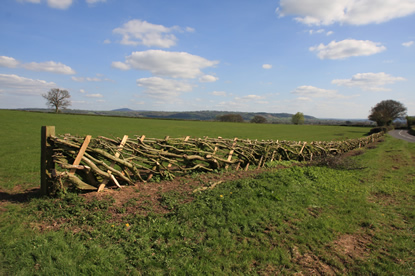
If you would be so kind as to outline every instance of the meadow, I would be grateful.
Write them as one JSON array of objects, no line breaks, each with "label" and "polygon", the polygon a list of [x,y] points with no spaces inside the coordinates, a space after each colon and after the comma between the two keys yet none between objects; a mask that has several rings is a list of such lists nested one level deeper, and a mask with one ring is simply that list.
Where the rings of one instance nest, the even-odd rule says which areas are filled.
[{"label": "meadow", "polygon": [[127,135],[132,138],[136,135],[144,135],[151,138],[178,137],[205,137],[203,136],[230,138],[237,137],[241,139],[265,139],[297,141],[325,141],[350,139],[361,137],[368,132],[368,128],[357,127],[294,125],[275,125],[271,124],[231,123],[196,121],[161,120],[149,119],[95,116],[41,113],[4,110],[0,110],[0,123],[3,129],[0,135],[0,165],[0,187],[9,189],[21,184],[32,184],[38,187],[40,166],[40,136],[41,126],[51,125],[56,127],[56,134],[63,134],[68,133],[79,136],[92,135],[93,137],[104,136],[111,138]]},{"label": "meadow", "polygon": [[[32,188],[39,186],[39,149],[40,125],[55,125],[58,133],[102,135],[108,136],[137,135],[160,138],[191,135],[195,137],[210,136],[309,141],[316,140],[329,140],[362,137],[369,130],[364,128],[312,126],[233,124],[210,122],[194,122],[30,113],[14,111],[0,111],[1,132],[0,159],[0,275],[104,275],[185,275],[213,274],[226,275],[293,275],[337,275],[414,275],[415,268],[415,145],[386,135],[382,142],[340,158],[329,159],[313,164],[301,164],[294,162],[276,162],[268,164],[268,168],[245,177],[232,179],[224,171],[217,175],[197,174],[177,181],[178,190],[167,190],[169,183],[148,183],[128,189],[129,199],[121,202],[122,190],[97,196],[68,194],[56,199],[38,197]],[[192,193],[193,188],[209,185],[223,179],[223,183],[205,191]]]}]

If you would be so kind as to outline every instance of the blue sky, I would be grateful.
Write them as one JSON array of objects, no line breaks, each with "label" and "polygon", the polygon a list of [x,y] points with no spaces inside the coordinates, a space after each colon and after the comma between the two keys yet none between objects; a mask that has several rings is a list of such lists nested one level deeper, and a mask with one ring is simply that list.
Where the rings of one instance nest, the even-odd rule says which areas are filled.
[{"label": "blue sky", "polygon": [[3,0],[0,6],[0,108],[46,107],[42,94],[55,87],[70,91],[73,109],[109,110],[123,108],[138,110],[178,111],[209,110],[291,113],[301,112],[320,118],[367,118],[371,107],[383,100],[392,99],[402,102],[408,109],[408,115],[415,115],[415,0],[237,0],[175,0]]}]

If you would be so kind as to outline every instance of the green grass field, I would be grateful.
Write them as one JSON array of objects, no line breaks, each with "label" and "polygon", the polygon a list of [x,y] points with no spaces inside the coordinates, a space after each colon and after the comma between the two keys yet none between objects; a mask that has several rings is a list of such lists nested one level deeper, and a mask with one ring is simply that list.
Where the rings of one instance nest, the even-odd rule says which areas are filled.
[{"label": "green grass field", "polygon": [[[215,136],[266,139],[309,140],[330,140],[337,137],[359,138],[369,129],[310,126],[290,126],[185,122],[27,113],[11,111],[0,111],[3,128],[0,150],[1,203],[0,208],[0,275],[160,275],[164,274],[181,275],[217,274],[222,275],[317,275],[415,275],[415,145],[388,136],[374,148],[361,150],[361,154],[330,162],[334,166],[293,166],[288,162],[278,163],[286,169],[269,169],[253,177],[224,182],[213,189],[190,196],[178,191],[162,192],[157,183],[147,183],[149,189],[154,185],[157,197],[154,201],[167,208],[162,214],[150,203],[150,199],[138,188],[130,200],[121,205],[105,194],[101,199],[86,200],[82,195],[70,194],[58,199],[40,198],[32,194],[25,195],[25,189],[38,185],[39,138],[41,125],[56,125],[58,133],[85,134],[113,136],[144,134],[149,137],[178,136]],[[193,185],[206,186],[206,174],[196,174],[191,177]],[[228,129],[235,127],[235,133]],[[187,179],[181,185],[188,185]]]},{"label": "green grass field", "polygon": [[51,125],[56,127],[56,134],[63,134],[68,133],[83,136],[88,134],[93,136],[120,137],[128,134],[131,138],[135,135],[145,135],[152,138],[177,137],[202,137],[206,136],[213,137],[221,136],[225,138],[258,139],[317,141],[344,140],[344,139],[362,137],[370,129],[357,127],[321,126],[302,125],[304,126],[262,124],[189,121],[161,120],[80,115],[54,114],[16,111],[0,110],[0,123],[2,127],[0,134],[0,165],[0,187],[9,188],[22,184],[24,185],[31,184],[39,186],[40,156],[40,134],[41,126]]}]

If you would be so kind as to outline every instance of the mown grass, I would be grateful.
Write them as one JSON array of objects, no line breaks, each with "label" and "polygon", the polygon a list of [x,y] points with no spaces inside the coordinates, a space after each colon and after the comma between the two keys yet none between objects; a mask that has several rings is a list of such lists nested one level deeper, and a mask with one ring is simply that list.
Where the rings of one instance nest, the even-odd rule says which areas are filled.
[{"label": "mown grass", "polygon": [[39,186],[40,154],[40,126],[51,125],[56,127],[56,134],[63,134],[68,133],[83,136],[89,134],[93,136],[120,137],[128,134],[131,138],[135,135],[145,135],[152,138],[177,137],[183,137],[187,136],[198,137],[208,136],[213,137],[260,139],[316,141],[338,140],[361,137],[368,132],[368,128],[328,126],[305,126],[237,123],[161,120],[96,116],[41,113],[5,110],[0,110],[0,123],[2,127],[0,135],[0,187],[10,189],[18,185]]},{"label": "mown grass", "polygon": [[112,199],[96,200],[87,202],[77,195],[69,194],[60,199],[35,198],[24,204],[8,204],[3,207],[0,224],[0,274],[27,275],[63,274],[67,275],[96,274],[197,275],[201,274],[238,275],[254,274],[271,275],[278,273],[288,275],[301,272],[305,275],[319,274],[380,275],[413,275],[415,271],[415,166],[415,145],[388,137],[374,149],[365,150],[363,154],[349,158],[343,165],[332,168],[324,166],[295,166],[287,169],[270,171],[251,178],[223,183],[212,189],[197,194],[192,202],[180,205],[180,194],[172,192],[163,194],[162,198],[172,211],[163,215],[154,213],[144,216],[130,213],[121,220],[114,220],[108,210],[113,204]]}]

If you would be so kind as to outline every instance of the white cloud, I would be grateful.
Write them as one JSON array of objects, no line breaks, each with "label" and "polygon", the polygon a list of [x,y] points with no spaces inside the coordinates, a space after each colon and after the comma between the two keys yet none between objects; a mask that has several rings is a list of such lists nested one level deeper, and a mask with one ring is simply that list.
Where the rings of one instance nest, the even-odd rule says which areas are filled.
[{"label": "white cloud", "polygon": [[224,91],[213,91],[211,94],[215,96],[227,96],[227,93]]},{"label": "white cloud", "polygon": [[80,93],[84,94],[85,93],[87,92],[83,89],[80,89]]},{"label": "white cloud", "polygon": [[111,40],[107,39],[106,39],[102,42],[105,44],[111,44]]},{"label": "white cloud", "polygon": [[[148,22],[137,19],[129,21],[122,26],[113,30],[113,33],[122,35],[122,40],[119,42],[124,45],[130,45],[135,46],[142,45],[150,47],[154,46],[164,48],[168,48],[176,45],[177,38],[172,32],[179,32],[183,30],[177,26],[170,27],[166,27],[162,25],[153,24]],[[193,28],[187,27],[184,31],[190,32],[194,32]]]},{"label": "white cloud", "polygon": [[7,74],[0,74],[0,87],[2,87],[4,92],[10,94],[36,95],[40,95],[47,92],[50,88],[56,87],[56,84],[52,82],[48,82],[43,80],[36,80],[27,78],[12,74],[13,75]]},{"label": "white cloud", "polygon": [[262,67],[264,69],[271,69],[272,67],[272,65],[270,64],[263,64]]},{"label": "white cloud", "polygon": [[0,56],[0,67],[3,67],[14,68],[16,67],[21,63],[15,59],[11,57],[4,56]]},{"label": "white cloud", "polygon": [[106,2],[106,0],[86,0],[87,5],[88,4],[92,4],[90,5],[95,4],[101,2]]},{"label": "white cloud", "polygon": [[199,78],[200,83],[201,82],[214,82],[218,80],[219,78],[212,75],[205,75]]},{"label": "white cloud", "polygon": [[414,41],[410,41],[408,42],[402,43],[403,46],[408,47],[412,46],[414,43]]},{"label": "white cloud", "polygon": [[308,31],[310,35],[315,34],[320,34],[324,32],[325,30],[324,29],[320,29],[316,30],[311,29]]},{"label": "white cloud", "polygon": [[327,33],[324,29],[320,29],[314,30],[315,29],[310,29],[309,31],[308,29],[308,33],[311,35],[316,34],[321,34],[325,33],[327,37],[328,36],[329,36],[333,34],[335,32],[331,31],[327,31]]},{"label": "white cloud", "polygon": [[126,63],[122,63],[124,62],[115,61],[117,62],[112,62],[112,65],[110,65],[114,68],[126,71],[126,70],[130,70],[132,68]]},{"label": "white cloud", "polygon": [[239,97],[235,97],[235,100],[247,101],[251,101],[264,99],[264,97],[263,96],[255,95],[246,95],[248,96]]},{"label": "white cloud", "polygon": [[103,95],[98,93],[96,94],[86,94],[85,97],[94,98],[102,98],[103,96]]},{"label": "white cloud", "polygon": [[144,93],[151,97],[165,99],[169,99],[178,96],[184,92],[188,92],[192,91],[193,87],[192,85],[185,82],[175,80],[165,79],[158,77],[151,77],[149,78],[145,78],[137,79],[137,85],[145,88]]},{"label": "white cloud", "polygon": [[275,11],[281,16],[290,15],[296,15],[295,20],[308,25],[328,25],[336,23],[344,24],[359,25],[374,23],[382,23],[393,19],[407,16],[415,13],[415,1],[411,0],[326,0],[281,0],[279,8]]},{"label": "white cloud", "polygon": [[298,97],[297,100],[301,101],[308,102],[312,101],[310,98],[306,97]]},{"label": "white cloud", "polygon": [[47,0],[49,7],[59,9],[65,9],[69,8],[72,4],[73,1],[71,0]]},{"label": "white cloud", "polygon": [[312,86],[308,86],[304,85],[305,86],[301,86],[297,87],[294,91],[290,92],[294,94],[300,95],[302,99],[313,98],[329,98],[338,97],[341,95],[337,94],[337,90],[331,90],[323,89]]},{"label": "white cloud", "polygon": [[103,81],[103,79],[96,77],[90,78],[92,77],[72,77],[72,80],[78,82],[99,82]]},{"label": "white cloud", "polygon": [[13,68],[20,67],[24,68],[28,70],[37,71],[43,71],[61,74],[75,74],[76,72],[70,67],[61,63],[57,63],[53,61],[50,61],[38,63],[33,62],[29,63],[22,63],[19,61],[11,57],[4,56],[0,56],[0,67],[6,67]]},{"label": "white cloud", "polygon": [[218,61],[211,61],[199,56],[194,55],[184,52],[170,52],[159,50],[147,50],[149,51],[133,52],[132,55],[126,57],[125,63],[119,62],[113,62],[112,66],[117,69],[126,70],[133,68],[139,70],[146,70],[157,76],[166,76],[174,78],[195,78],[202,75],[201,69],[208,67],[212,67],[219,63]]},{"label": "white cloud", "polygon": [[57,63],[53,61],[48,61],[46,62],[37,63],[35,62],[27,63],[22,65],[23,68],[34,71],[42,71],[61,74],[75,74],[76,72],[70,67],[61,63]]},{"label": "white cloud", "polygon": [[328,45],[321,44],[317,46],[311,47],[308,49],[313,52],[317,52],[318,57],[321,59],[344,59],[349,57],[358,56],[367,56],[382,52],[387,49],[379,43],[374,42],[367,40],[360,40],[348,39],[337,42],[332,40]]},{"label": "white cloud", "polygon": [[38,4],[42,1],[40,0],[18,0],[18,2],[27,2],[31,3]]},{"label": "white cloud", "polygon": [[195,29],[191,27],[187,27],[185,28],[186,32],[191,32],[189,33],[195,32]]},{"label": "white cloud", "polygon": [[407,80],[402,77],[394,77],[383,72],[380,73],[359,73],[355,75],[350,79],[336,79],[332,81],[332,84],[335,84],[339,86],[355,87],[359,87],[363,90],[370,91],[391,91],[383,86],[388,84],[392,84],[396,82]]},{"label": "white cloud", "polygon": [[[16,0],[19,2],[27,2],[36,4],[40,4],[42,2],[46,2],[50,8],[61,9],[63,10],[68,8],[72,5],[74,1],[72,0],[27,0]],[[86,0],[86,3],[90,5],[93,5],[100,2],[106,2],[106,0]]]},{"label": "white cloud", "polygon": [[[268,101],[264,101],[265,97],[257,95],[248,95],[240,97],[234,97],[232,101],[224,101],[217,104],[216,106],[220,108],[225,108],[235,110],[240,110],[247,111],[252,110],[252,107],[259,105],[263,106],[269,104],[269,102]],[[226,96],[226,92],[222,95],[221,94],[221,92],[217,92],[219,96]],[[255,103],[255,105],[252,104]]]}]

